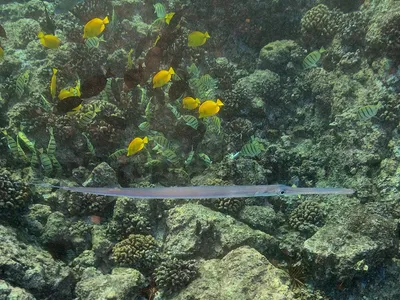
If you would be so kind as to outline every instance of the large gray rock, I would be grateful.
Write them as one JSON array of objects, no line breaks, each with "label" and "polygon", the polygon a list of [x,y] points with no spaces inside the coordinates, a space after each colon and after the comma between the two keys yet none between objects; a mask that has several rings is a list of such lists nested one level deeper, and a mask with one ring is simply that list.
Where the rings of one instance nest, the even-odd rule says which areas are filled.
[{"label": "large gray rock", "polygon": [[19,233],[12,229],[0,225],[0,271],[2,279],[14,285],[25,289],[39,299],[45,299],[48,297],[53,297],[50,299],[64,299],[62,300],[72,299],[73,281],[69,268],[65,266],[62,262],[54,260],[49,253],[37,246],[25,243]]},{"label": "large gray rock", "polygon": [[199,256],[207,258],[212,258],[224,255],[233,249],[245,244],[250,246],[258,250],[263,253],[267,253],[273,255],[277,249],[277,241],[271,236],[261,231],[253,229],[230,216],[210,209],[201,205],[191,204],[186,204],[181,206],[173,208],[169,210],[166,222],[167,230],[167,235],[165,240],[164,249],[174,254],[174,256],[193,257]]},{"label": "large gray rock", "polygon": [[9,284],[5,281],[4,280],[0,280],[0,299],[9,300],[35,300],[35,297],[31,294],[26,291],[25,290],[18,287],[14,287]]},{"label": "large gray rock", "polygon": [[199,277],[190,283],[188,287],[177,295],[174,295],[167,299],[181,300],[185,299],[208,300],[229,300],[233,299],[248,300],[256,299],[261,300],[288,299],[293,299],[294,296],[290,288],[290,277],[286,272],[275,267],[261,254],[254,249],[247,246],[243,246],[230,252],[221,259],[214,259],[206,261],[202,261],[199,266]]},{"label": "large gray rock", "polygon": [[137,299],[141,288],[143,288],[146,282],[144,276],[137,270],[129,268],[114,268],[112,274],[100,275],[95,272],[90,276],[81,280],[76,287],[77,300],[89,300],[112,299]]},{"label": "large gray rock", "polygon": [[398,246],[399,242],[398,237],[397,222],[389,217],[389,215],[378,211],[378,208],[359,205],[359,207],[354,207],[347,212],[343,212],[340,218],[332,220],[320,229],[310,238],[304,242],[303,256],[305,261],[311,267],[309,268],[314,273],[313,278],[322,281],[327,282],[331,280],[335,280],[339,282],[352,280],[357,275],[363,276],[367,272],[379,267],[385,260],[389,260],[398,253]]},{"label": "large gray rock", "polygon": [[106,162],[102,162],[94,168],[92,172],[88,178],[83,184],[83,186],[88,187],[106,187],[106,186],[110,187],[119,186],[117,177],[115,172]]}]

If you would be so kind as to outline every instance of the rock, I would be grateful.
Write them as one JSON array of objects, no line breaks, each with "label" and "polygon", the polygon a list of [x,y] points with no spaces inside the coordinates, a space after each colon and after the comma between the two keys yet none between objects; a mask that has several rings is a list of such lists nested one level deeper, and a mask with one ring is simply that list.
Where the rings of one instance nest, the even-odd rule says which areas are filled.
[{"label": "rock", "polygon": [[11,300],[11,299],[20,300],[35,300],[35,297],[31,294],[23,289],[16,287],[11,286],[10,284],[3,280],[0,280],[0,299]]},{"label": "rock", "polygon": [[279,40],[270,43],[266,45],[261,49],[259,57],[258,68],[261,69],[268,69],[275,72],[280,73],[286,69],[288,64],[294,60],[298,65],[301,61],[301,58],[304,57],[304,53],[302,53],[301,47],[295,42],[291,40]]},{"label": "rock", "polygon": [[61,299],[65,300],[73,298],[73,287],[74,283],[69,268],[59,261],[54,260],[49,253],[36,246],[28,244],[21,240],[21,235],[14,230],[0,225],[0,262],[1,278],[24,289],[25,289],[38,299]]},{"label": "rock", "polygon": [[88,187],[103,187],[107,186],[112,187],[119,186],[117,177],[115,172],[106,162],[102,162],[94,168],[88,179],[83,183],[83,186]]},{"label": "rock", "polygon": [[194,257],[199,256],[207,258],[220,256],[237,247],[244,244],[248,245],[264,253],[274,254],[277,247],[277,241],[271,236],[258,230],[254,230],[230,216],[219,212],[214,211],[201,205],[191,204],[184,204],[184,205],[170,209],[168,213],[166,224],[168,234],[165,239],[164,250],[178,257]]},{"label": "rock", "polygon": [[111,299],[135,299],[139,296],[140,290],[145,284],[145,278],[139,271],[129,268],[114,268],[112,274],[102,275],[98,275],[98,273],[94,272],[92,277],[85,278],[79,282],[76,287],[77,300],[88,300]]},{"label": "rock", "polygon": [[248,225],[253,228],[260,230],[269,234],[273,234],[278,227],[280,221],[273,208],[269,206],[257,206],[251,205],[253,206],[245,206],[242,210],[239,215],[239,220],[240,220]]},{"label": "rock", "polygon": [[200,275],[187,288],[177,295],[167,299],[181,300],[188,299],[196,295],[193,299],[199,300],[226,299],[266,299],[270,300],[279,299],[293,299],[294,295],[290,289],[290,276],[285,272],[275,267],[261,254],[254,249],[244,246],[229,252],[224,258],[205,261],[200,262]]},{"label": "rock", "polygon": [[396,254],[398,250],[398,237],[397,222],[387,216],[360,205],[360,207],[355,207],[343,213],[339,220],[329,222],[319,230],[310,238],[304,242],[303,256],[313,272],[313,278],[323,282],[331,282],[335,279],[337,282],[350,281],[357,275],[362,276],[366,272],[380,266],[383,262]]}]

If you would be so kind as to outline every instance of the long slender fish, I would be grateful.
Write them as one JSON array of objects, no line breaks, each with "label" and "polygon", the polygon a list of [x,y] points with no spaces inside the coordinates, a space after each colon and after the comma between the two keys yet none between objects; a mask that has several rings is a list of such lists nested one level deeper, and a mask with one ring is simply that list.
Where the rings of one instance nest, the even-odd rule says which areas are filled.
[{"label": "long slender fish", "polygon": [[316,194],[342,194],[349,195],[354,193],[354,190],[342,188],[296,188],[283,185],[225,186],[203,186],[181,187],[167,187],[145,188],[119,188],[79,187],[58,186],[45,184],[34,184],[39,186],[62,189],[68,191],[107,196],[123,196],[131,198],[172,199],[189,199],[212,198],[232,198],[281,196],[311,195]]}]

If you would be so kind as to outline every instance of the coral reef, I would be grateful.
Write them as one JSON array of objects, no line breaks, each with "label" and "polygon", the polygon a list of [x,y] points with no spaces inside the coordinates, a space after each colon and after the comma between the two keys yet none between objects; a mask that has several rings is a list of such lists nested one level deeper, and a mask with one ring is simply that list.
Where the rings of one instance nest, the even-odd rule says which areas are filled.
[{"label": "coral reef", "polygon": [[291,227],[302,232],[311,233],[311,234],[317,231],[319,227],[323,226],[324,220],[325,215],[322,208],[318,203],[310,201],[305,201],[300,204],[290,215],[289,219],[289,223]]},{"label": "coral reef", "polygon": [[337,13],[330,10],[325,4],[319,4],[312,8],[305,13],[301,20],[301,31],[303,35],[303,38],[307,44],[315,45],[319,45],[324,44],[330,41],[335,33],[338,27],[338,18]]},{"label": "coral reef", "polygon": [[129,237],[116,244],[113,248],[113,258],[118,265],[137,268],[142,271],[148,272],[154,268],[156,264],[159,260],[158,248],[157,243],[153,237],[149,235],[131,234]]},{"label": "coral reef", "polygon": [[155,280],[157,287],[167,294],[176,292],[180,290],[187,285],[197,277],[198,273],[198,266],[195,260],[187,260],[187,261],[175,258],[169,258],[168,260],[164,261],[156,268],[154,272]]},{"label": "coral reef", "polygon": [[27,184],[17,182],[11,177],[11,173],[4,169],[0,169],[0,214],[3,218],[6,217],[13,217],[17,214],[20,213],[28,207],[32,199],[31,200],[32,195]]}]

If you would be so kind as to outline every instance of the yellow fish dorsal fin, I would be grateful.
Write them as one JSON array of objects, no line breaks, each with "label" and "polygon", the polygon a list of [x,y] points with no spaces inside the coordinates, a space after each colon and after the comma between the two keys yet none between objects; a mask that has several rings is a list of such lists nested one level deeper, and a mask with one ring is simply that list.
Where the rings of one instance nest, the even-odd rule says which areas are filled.
[{"label": "yellow fish dorsal fin", "polygon": [[147,144],[148,142],[148,138],[146,135],[143,139],[143,143]]},{"label": "yellow fish dorsal fin", "polygon": [[217,98],[216,103],[218,106],[223,106],[224,105],[222,101],[219,99],[218,100]]},{"label": "yellow fish dorsal fin", "polygon": [[174,76],[175,72],[171,66],[168,71],[172,76],[173,74]]},{"label": "yellow fish dorsal fin", "polygon": [[44,34],[45,35],[43,31],[40,31],[37,36],[39,39],[44,38]]},{"label": "yellow fish dorsal fin", "polygon": [[108,16],[106,16],[103,20],[103,24],[108,24],[109,22]]}]

